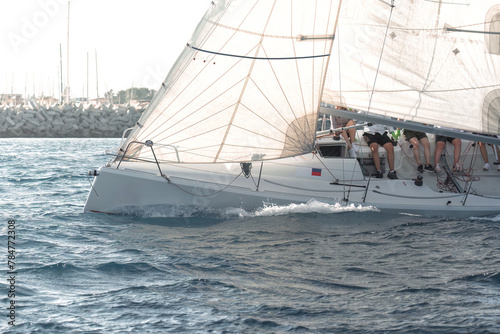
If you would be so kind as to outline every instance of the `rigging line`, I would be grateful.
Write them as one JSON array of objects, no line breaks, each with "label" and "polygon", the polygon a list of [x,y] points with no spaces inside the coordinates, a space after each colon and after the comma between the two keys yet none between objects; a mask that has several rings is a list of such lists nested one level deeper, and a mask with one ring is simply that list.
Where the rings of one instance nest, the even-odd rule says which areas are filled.
[{"label": "rigging line", "polygon": [[[344,180],[346,179],[345,174],[345,155],[342,159],[342,174],[343,180]],[[343,191],[344,199],[347,203],[348,198],[347,200],[346,196],[346,188],[345,181],[344,181],[343,186]],[[347,146],[346,146],[347,148],[349,147]],[[351,182],[352,184],[352,179]]]},{"label": "rigging line", "polygon": [[[342,81],[341,79],[342,75],[340,75],[341,71],[341,57],[339,56],[338,58],[338,70],[339,76],[338,74],[339,86],[339,100],[341,103],[342,99]],[[338,56],[339,54],[340,56],[340,38],[338,38],[338,44],[337,42],[338,50]],[[338,33],[337,34],[338,36]]]},{"label": "rigging line", "polygon": [[446,28],[446,31],[455,32],[475,33],[486,34],[496,35],[500,35],[500,32],[495,32],[489,31],[491,32],[486,31],[482,31],[468,30],[460,29],[450,28]]},{"label": "rigging line", "polygon": [[[312,61],[312,65],[311,82],[313,83],[310,88],[311,90],[311,96],[315,96],[315,82],[314,78],[315,68],[316,63]],[[313,124],[309,123],[309,124],[310,129],[308,130],[316,135],[316,133],[315,128],[311,129],[312,126],[316,127],[317,123],[317,121],[316,120]],[[316,22],[318,7],[318,0],[316,0],[315,7],[314,22]],[[317,25],[313,24],[313,36],[317,35],[316,34],[316,26]],[[312,103],[311,110],[314,110],[315,106],[314,101],[312,98],[311,103]],[[314,54],[316,51],[316,44],[315,42],[312,46]],[[298,71],[298,62],[296,62],[296,67]],[[294,46],[294,52],[295,50],[295,44]],[[301,89],[302,91],[302,86]],[[317,115],[316,118],[317,120]]]},{"label": "rigging line", "polygon": [[339,182],[339,179],[334,176],[333,174],[320,158],[318,157],[316,152],[311,153],[314,155],[323,166],[333,178],[334,178],[335,182]]},{"label": "rigging line", "polygon": [[[312,81],[311,90],[311,96],[316,96],[315,92],[319,91],[318,97],[318,101],[321,106],[322,92],[324,88],[324,81],[326,77],[328,70],[328,64],[330,57],[325,60],[316,65],[316,62],[312,62],[312,70],[311,77]],[[327,36],[325,42],[319,45],[318,44],[318,49],[323,52],[331,54],[332,50],[333,42],[335,38],[335,31],[333,31],[331,35],[328,35],[332,10],[333,2],[331,2],[329,7],[327,20],[327,24],[323,31],[325,33],[322,37]],[[315,103],[314,98],[310,100],[311,104],[311,110],[316,111],[314,114],[317,118],[319,115],[319,109]],[[317,123],[316,121],[313,123],[311,122],[305,125],[309,125],[308,132],[316,134],[315,128]],[[316,66],[320,69],[320,73],[324,73],[320,76],[316,86],[316,82],[314,79],[314,73],[316,73]],[[318,21],[317,20],[318,14],[318,0],[316,0],[315,7],[315,11],[314,15],[315,19],[314,22]],[[311,39],[318,39],[314,37],[316,35],[316,24],[313,24],[313,36]],[[316,44],[313,44],[313,52],[316,53]],[[329,47],[327,39],[330,39],[330,45]],[[304,37],[302,40],[307,38]]]},{"label": "rigging line", "polygon": [[206,50],[192,46],[192,45],[188,44],[189,47],[197,51],[211,54],[238,58],[256,60],[266,60],[270,61],[277,60],[296,60],[316,58],[327,57],[331,55],[329,54],[315,55],[305,56],[283,57],[257,57],[247,56],[232,54],[218,52]]},{"label": "rigging line", "polygon": [[[347,196],[345,196],[345,189],[344,189],[344,199],[346,202],[350,200],[349,199],[352,187],[353,187],[354,174],[355,172],[356,164],[357,163],[359,165],[357,158],[355,158],[357,162],[354,164],[353,163],[353,167],[351,171],[351,179],[349,185],[348,184],[349,187],[347,191]],[[343,176],[344,184],[343,182],[344,188],[345,188],[346,184],[345,183],[345,164],[344,166],[345,160],[345,156],[342,160],[342,164]],[[357,132],[356,130],[356,134],[357,136]],[[349,147],[347,146],[346,146],[347,148]]]},{"label": "rigging line", "polygon": [[[465,169],[466,168],[462,168],[462,174],[463,178],[459,179],[462,181],[467,183],[469,182],[476,181],[480,179],[480,177],[474,177],[474,172],[473,167],[475,163],[478,158],[477,149],[478,151],[479,143],[475,144],[474,146],[473,142],[469,142],[468,146],[467,146],[462,155],[462,158],[463,162],[461,165],[465,165],[465,160],[467,155],[471,157],[469,167]],[[470,154],[471,149],[472,149],[472,154]]]},{"label": "rigging line", "polygon": [[[302,86],[302,82],[299,67],[299,63],[296,59],[295,64],[296,76],[298,83],[299,91],[300,95],[300,99],[302,103],[302,107],[305,112],[307,110],[306,103],[304,99],[304,89]],[[301,123],[303,122],[298,122],[301,130],[303,134],[306,134],[307,129],[303,128],[302,124]],[[290,13],[293,18],[293,12],[294,8],[293,3],[292,1],[290,4]],[[295,43],[292,43],[292,47],[293,53],[296,57],[296,47]],[[316,14],[317,6],[315,6],[314,23],[316,20]],[[292,25],[293,20],[290,20],[290,28],[292,31]],[[315,26],[313,23],[313,35],[315,31]],[[312,85],[310,86],[314,86],[314,80],[312,80]],[[317,44],[313,44],[313,54],[314,52],[314,46]],[[294,112],[294,117],[297,118],[295,114]],[[314,63],[313,61],[313,65],[314,67]],[[311,130],[310,128],[309,131]]]},{"label": "rigging line", "polygon": [[174,186],[180,190],[190,195],[197,197],[208,197],[213,196],[223,191],[227,188],[243,174],[243,171],[242,171],[229,183],[226,185],[221,189],[213,193],[204,195],[198,194],[193,193],[172,182],[170,178],[169,180],[164,174],[162,175],[161,176],[166,179],[169,183],[170,184]]},{"label": "rigging line", "polygon": [[[403,27],[392,27],[393,31],[410,32],[438,32],[442,31],[457,32],[476,33],[487,34],[500,34],[500,32],[492,32],[476,30],[459,29],[456,27],[462,27],[481,26],[498,22],[498,20],[493,21],[477,23],[459,26],[453,27],[448,26],[448,27],[423,28]],[[367,24],[366,27],[373,27],[377,28],[382,26],[379,24]]]},{"label": "rigging line", "polygon": [[[252,174],[251,173],[250,171],[250,176],[253,182],[255,187],[256,187],[257,190],[258,188],[258,187],[257,183],[254,178]],[[259,178],[259,183],[260,181],[260,176]]]},{"label": "rigging line", "polygon": [[[431,90],[426,90],[422,92],[430,93],[434,93],[462,91],[474,90],[479,89],[490,88],[499,87],[500,85],[500,84],[493,84],[495,85],[478,86],[474,87],[458,88],[449,89]],[[411,92],[421,92],[421,90],[411,89],[406,89],[386,90],[388,89],[380,90],[372,90],[373,91],[381,93],[390,93]],[[354,93],[365,93],[370,91],[368,90],[349,90],[345,92]]]},{"label": "rigging line", "polygon": [[[323,79],[320,88],[318,103],[317,109],[319,113],[319,111],[321,106],[323,95],[324,88],[325,86],[328,69],[329,64],[330,60],[330,57],[328,57],[326,63],[325,69],[323,69],[324,73],[323,74]],[[338,6],[337,13],[333,29],[333,34],[331,34],[335,37],[338,24],[341,8],[342,4],[342,0],[340,0]],[[334,40],[332,40],[329,47],[329,54],[331,54],[333,49]],[[330,15],[332,12],[332,7],[330,7],[329,13],[329,17],[330,19]],[[331,6],[334,5],[332,1]]]},{"label": "rigging line", "polygon": [[377,79],[380,68],[381,62],[385,47],[388,33],[389,26],[391,21],[394,6],[394,0],[391,0],[390,10],[390,14],[387,23],[386,30],[383,43],[382,48],[380,55],[379,60],[375,74],[375,76],[371,94],[370,97],[368,106],[367,110],[369,113],[371,106],[372,100],[374,93]]},{"label": "rigging line", "polygon": [[[342,76],[340,75],[341,69],[341,57],[339,56],[338,58],[338,68],[339,74],[338,78],[339,82],[339,102],[342,103],[342,87],[341,78]],[[345,182],[344,183],[344,197],[347,203],[349,196],[351,187],[349,187],[348,195],[346,199],[345,192]],[[343,179],[345,180],[345,169],[344,162],[345,164],[345,159],[343,159]],[[337,48],[338,46],[338,56],[339,54],[340,56],[340,39],[338,39]],[[330,123],[332,127],[333,121],[333,116],[330,116]],[[351,178],[351,182],[350,182],[352,185],[353,176]],[[336,36],[340,33],[336,32]]]},{"label": "rigging line", "polygon": [[98,198],[99,196],[88,176],[87,174],[87,179],[91,187],[97,196]]},{"label": "rigging line", "polygon": [[353,158],[356,159],[356,162],[354,165],[353,163],[353,167],[351,171],[351,178],[349,188],[348,187],[347,202],[349,199],[353,183],[355,170],[356,166],[356,163],[359,165],[359,161],[358,163],[357,158]]},{"label": "rigging line", "polygon": [[256,191],[259,191],[259,189],[261,178],[263,166],[263,161],[261,161],[261,163],[259,175],[258,181],[256,187]]}]

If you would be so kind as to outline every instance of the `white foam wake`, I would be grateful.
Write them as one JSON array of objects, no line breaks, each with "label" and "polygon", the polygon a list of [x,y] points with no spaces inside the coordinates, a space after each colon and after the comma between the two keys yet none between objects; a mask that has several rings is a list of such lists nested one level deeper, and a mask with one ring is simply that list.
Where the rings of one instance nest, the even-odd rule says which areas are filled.
[{"label": "white foam wake", "polygon": [[475,220],[483,220],[496,222],[500,222],[500,215],[495,215],[497,216],[481,217],[472,217],[468,219]]},{"label": "white foam wake", "polygon": [[343,205],[339,203],[331,204],[326,203],[315,200],[310,200],[309,202],[301,204],[292,204],[285,206],[280,206],[270,205],[258,210],[253,214],[256,216],[271,216],[284,215],[296,213],[318,213],[325,214],[349,212],[364,212],[373,211],[378,212],[379,210],[372,206],[366,206],[350,204],[351,205]]}]

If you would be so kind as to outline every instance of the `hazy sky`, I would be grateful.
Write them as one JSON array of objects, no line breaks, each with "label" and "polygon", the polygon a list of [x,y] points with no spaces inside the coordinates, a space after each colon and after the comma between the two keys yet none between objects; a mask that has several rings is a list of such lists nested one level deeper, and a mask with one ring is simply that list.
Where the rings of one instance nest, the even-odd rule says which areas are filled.
[{"label": "hazy sky", "polygon": [[[69,76],[72,97],[87,96],[87,52],[89,59],[89,94],[91,98],[96,96],[96,61],[95,52],[97,51],[99,93],[101,97],[110,89],[117,91],[133,86],[157,89],[189,39],[194,29],[210,5],[211,0],[70,0],[70,39]],[[68,5],[68,0],[0,0],[0,12],[2,16],[0,22],[1,44],[0,63],[0,93],[9,92],[32,95],[34,91],[38,97],[40,94],[59,96],[60,86],[60,44],[62,48],[64,84],[66,80]]]}]

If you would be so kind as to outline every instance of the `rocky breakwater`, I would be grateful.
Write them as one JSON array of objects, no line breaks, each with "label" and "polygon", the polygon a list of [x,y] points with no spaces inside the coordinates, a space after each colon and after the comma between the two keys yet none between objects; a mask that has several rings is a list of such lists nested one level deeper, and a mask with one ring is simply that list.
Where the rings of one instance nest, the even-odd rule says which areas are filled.
[{"label": "rocky breakwater", "polygon": [[109,106],[103,105],[99,107],[89,106],[84,108],[83,104],[69,104],[45,106],[32,102],[28,106],[8,107],[6,106],[0,107],[0,137],[5,138],[15,137],[19,138],[26,137],[54,138],[59,137],[121,137],[124,130],[135,125],[144,110],[143,108],[136,108],[132,106]]}]

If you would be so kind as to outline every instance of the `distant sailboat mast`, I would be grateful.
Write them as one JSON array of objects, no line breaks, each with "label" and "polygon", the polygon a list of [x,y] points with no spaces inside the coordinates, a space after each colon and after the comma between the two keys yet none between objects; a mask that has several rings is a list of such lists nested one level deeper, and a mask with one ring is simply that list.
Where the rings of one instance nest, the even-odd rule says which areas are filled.
[{"label": "distant sailboat mast", "polygon": [[99,98],[98,81],[98,66],[97,55],[97,51],[95,48],[95,54],[96,70],[96,86],[97,100],[97,104],[99,104]]},{"label": "distant sailboat mast", "polygon": [[66,91],[65,102],[69,104],[69,96],[70,92],[69,83],[69,58],[70,60],[69,53],[70,33],[70,1],[68,1],[68,8],[67,37],[67,67],[66,86]]},{"label": "distant sailboat mast", "polygon": [[89,101],[89,54],[87,51],[87,82],[86,99],[87,104]]},{"label": "distant sailboat mast", "polygon": [[63,88],[63,79],[62,62],[62,47],[60,43],[60,98],[61,104],[63,101],[63,95],[64,97]]}]

